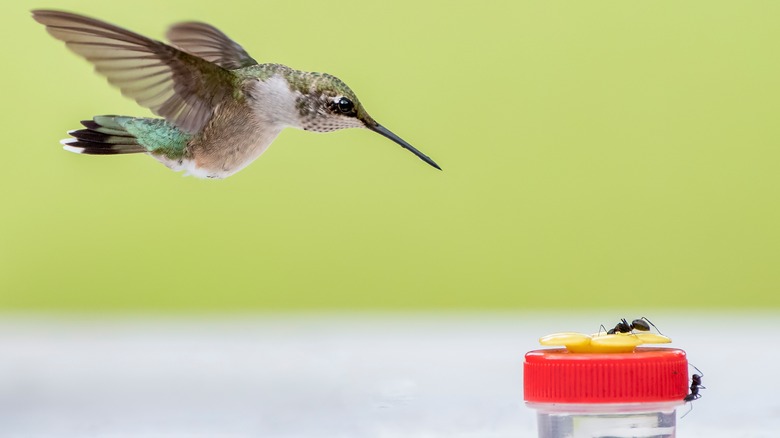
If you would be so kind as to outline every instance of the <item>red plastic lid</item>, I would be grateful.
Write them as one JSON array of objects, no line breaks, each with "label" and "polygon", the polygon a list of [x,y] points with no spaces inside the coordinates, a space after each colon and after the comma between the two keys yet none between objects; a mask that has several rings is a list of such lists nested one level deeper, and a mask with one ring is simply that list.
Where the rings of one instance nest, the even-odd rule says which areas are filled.
[{"label": "red plastic lid", "polygon": [[624,403],[680,401],[688,394],[688,365],[685,352],[679,349],[659,348],[637,348],[633,353],[571,353],[564,349],[547,349],[528,352],[525,357],[524,368],[524,399],[529,402],[544,403]]}]

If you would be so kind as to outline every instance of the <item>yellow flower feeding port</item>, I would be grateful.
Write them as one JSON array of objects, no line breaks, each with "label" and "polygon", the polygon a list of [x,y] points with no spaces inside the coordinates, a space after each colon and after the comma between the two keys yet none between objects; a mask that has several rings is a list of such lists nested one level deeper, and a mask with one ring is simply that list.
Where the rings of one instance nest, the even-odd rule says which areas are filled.
[{"label": "yellow flower feeding port", "polygon": [[553,346],[564,347],[569,351],[573,353],[624,353],[633,352],[637,346],[649,344],[661,344],[672,343],[671,339],[663,335],[651,333],[621,333],[609,334],[605,332],[589,335],[581,333],[571,332],[562,332],[544,336],[538,340],[542,346]]}]

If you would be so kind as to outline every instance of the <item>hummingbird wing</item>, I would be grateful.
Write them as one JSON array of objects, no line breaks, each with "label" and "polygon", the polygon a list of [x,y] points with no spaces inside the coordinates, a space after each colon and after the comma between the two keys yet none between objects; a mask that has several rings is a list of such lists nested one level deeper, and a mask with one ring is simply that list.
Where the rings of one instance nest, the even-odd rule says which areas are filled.
[{"label": "hummingbird wing", "polygon": [[101,21],[72,13],[48,10],[33,10],[33,19],[44,25],[51,35],[66,43],[67,47],[93,64],[97,72],[105,76],[111,84],[117,86],[125,96],[130,97],[184,131],[194,133],[200,130],[210,119],[216,106],[231,96],[235,87],[233,75],[223,67],[165,44]]},{"label": "hummingbird wing", "polygon": [[209,24],[197,22],[186,22],[176,24],[170,27],[167,33],[167,38],[173,45],[186,52],[214,63],[226,69],[232,70],[259,64],[238,44],[219,30]]}]

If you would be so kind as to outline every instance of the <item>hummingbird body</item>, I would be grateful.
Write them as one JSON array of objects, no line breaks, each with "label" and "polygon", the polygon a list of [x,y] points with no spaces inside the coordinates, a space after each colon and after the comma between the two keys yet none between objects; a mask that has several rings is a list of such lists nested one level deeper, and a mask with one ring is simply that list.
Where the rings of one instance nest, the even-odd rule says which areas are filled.
[{"label": "hummingbird body", "polygon": [[173,170],[205,178],[225,178],[241,170],[261,155],[286,126],[317,132],[327,132],[348,128],[368,128],[394,141],[438,169],[436,163],[372,119],[349,88],[340,79],[328,74],[299,71],[280,64],[259,64],[236,43],[212,26],[201,23],[183,23],[172,26],[167,35],[173,46],[158,42],[98,20],[60,11],[36,10],[32,14],[56,38],[65,41],[68,47],[94,64],[96,71],[104,75],[125,94],[160,115],[162,119],[115,116],[97,116],[81,123],[86,128],[69,132],[72,138],[63,141],[65,150],[87,154],[147,153]]}]

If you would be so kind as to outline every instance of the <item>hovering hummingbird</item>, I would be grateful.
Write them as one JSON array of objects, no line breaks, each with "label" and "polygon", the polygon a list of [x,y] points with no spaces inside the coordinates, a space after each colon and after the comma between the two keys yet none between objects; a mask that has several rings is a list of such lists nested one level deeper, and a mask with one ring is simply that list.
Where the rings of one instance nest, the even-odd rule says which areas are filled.
[{"label": "hovering hummingbird", "polygon": [[171,46],[99,20],[67,12],[48,10],[32,10],[33,19],[44,25],[52,36],[66,43],[67,47],[93,64],[97,72],[103,75],[126,95],[164,119],[103,115],[81,122],[85,129],[70,131],[71,138],[62,141],[65,149],[76,153],[99,154],[147,153],[174,170],[205,178],[225,178],[239,171],[261,155],[284,128],[289,126],[313,132],[328,132],[346,128],[367,128],[392,140],[435,168],[441,169],[433,160],[375,121],[366,111],[350,88],[331,74],[299,71],[280,64],[259,64],[239,45],[213,26],[197,22],[176,23],[166,32]]}]

